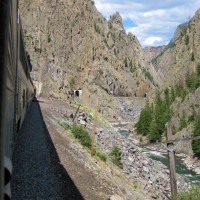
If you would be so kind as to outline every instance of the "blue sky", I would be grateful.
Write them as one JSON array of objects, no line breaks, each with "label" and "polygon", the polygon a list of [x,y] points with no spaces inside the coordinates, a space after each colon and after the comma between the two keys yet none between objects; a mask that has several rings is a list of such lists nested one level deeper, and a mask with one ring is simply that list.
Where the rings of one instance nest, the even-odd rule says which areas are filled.
[{"label": "blue sky", "polygon": [[118,11],[122,17],[124,27],[127,33],[130,32],[137,36],[142,46],[157,46],[167,44],[172,38],[177,26],[182,23],[186,22],[194,16],[196,10],[200,8],[200,0],[95,0],[95,4],[99,12],[100,12],[108,19],[113,14]]}]

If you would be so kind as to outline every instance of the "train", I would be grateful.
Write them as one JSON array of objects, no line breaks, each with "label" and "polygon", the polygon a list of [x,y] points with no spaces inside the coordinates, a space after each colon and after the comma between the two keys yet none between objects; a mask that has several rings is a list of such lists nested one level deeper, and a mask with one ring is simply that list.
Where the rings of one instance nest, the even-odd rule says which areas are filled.
[{"label": "train", "polygon": [[33,83],[31,79],[30,73],[32,67],[30,63],[25,50],[22,27],[21,25],[18,4],[18,0],[0,0],[0,71],[0,200],[11,199],[10,182],[12,170],[12,157],[18,133],[31,103],[35,95],[35,91]]}]

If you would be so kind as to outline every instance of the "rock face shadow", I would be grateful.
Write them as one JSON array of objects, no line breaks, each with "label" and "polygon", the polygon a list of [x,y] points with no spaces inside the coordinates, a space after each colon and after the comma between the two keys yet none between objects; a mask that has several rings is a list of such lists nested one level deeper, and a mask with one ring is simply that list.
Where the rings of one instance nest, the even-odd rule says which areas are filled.
[{"label": "rock face shadow", "polygon": [[82,195],[77,188],[66,170],[62,165],[59,158],[47,128],[43,119],[40,107],[38,101],[35,99],[32,103],[27,114],[20,131],[19,130],[19,135],[15,145],[13,157],[13,173],[11,182],[12,196],[12,200],[82,200],[84,199]]}]

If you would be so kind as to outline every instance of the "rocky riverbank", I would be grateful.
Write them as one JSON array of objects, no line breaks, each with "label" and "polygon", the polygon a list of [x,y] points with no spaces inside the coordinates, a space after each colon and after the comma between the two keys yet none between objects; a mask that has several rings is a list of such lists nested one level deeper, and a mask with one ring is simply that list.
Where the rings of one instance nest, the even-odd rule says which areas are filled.
[{"label": "rocky riverbank", "polygon": [[194,159],[189,156],[185,154],[181,154],[178,156],[182,157],[183,164],[187,167],[187,169],[194,171],[196,174],[200,175],[200,161],[196,159]]},{"label": "rocky riverbank", "polygon": [[[140,104],[140,108],[137,108],[137,104],[122,103],[126,100],[121,100],[118,101],[121,107],[119,105],[119,111],[121,120],[118,120],[112,123],[107,122],[101,119],[100,114],[97,119],[97,125],[95,139],[95,145],[103,152],[109,154],[113,146],[116,145],[121,149],[122,153],[122,160],[124,167],[121,173],[126,177],[133,183],[138,185],[143,191],[152,198],[158,198],[167,199],[170,194],[169,176],[169,172],[166,166],[159,161],[153,160],[146,155],[140,151],[140,149],[137,145],[139,142],[132,129],[132,122],[135,123],[138,119],[140,111],[142,107]],[[76,123],[85,127],[88,129],[90,134],[93,126],[93,115],[89,112],[80,109],[76,117]],[[62,121],[68,125],[72,124],[70,121],[74,116],[76,109],[71,109],[69,110],[63,109],[61,110],[57,110],[61,115]],[[185,182],[181,176],[177,175],[178,179],[178,187],[179,191],[188,189],[189,185]],[[129,131],[128,137],[124,137],[120,132],[119,129]],[[116,127],[117,123],[119,124],[119,121],[123,123],[122,127]],[[127,112],[122,112],[122,109],[128,106]],[[130,116],[126,118],[127,114]]]},{"label": "rocky riverbank", "polygon": [[[141,153],[137,145],[137,141],[133,140],[130,138],[123,137],[121,134],[111,127],[105,127],[100,130],[97,129],[96,138],[95,142],[98,147],[104,152],[109,153],[113,146],[116,145],[121,149],[122,153],[122,161],[124,165],[123,173],[131,180],[140,184],[142,188],[152,195],[153,198],[163,197],[161,199],[165,199],[167,195],[170,196],[169,173],[168,168],[160,162],[153,160],[149,158],[145,155]],[[183,190],[187,188],[187,185],[179,175],[178,180],[178,189]]]},{"label": "rocky riverbank", "polygon": [[[52,134],[52,139],[57,141],[54,144],[58,152],[61,163],[66,169],[67,172],[70,173],[73,178],[73,180],[77,187],[86,199],[113,200],[130,200],[134,199],[143,200],[152,200],[151,195],[145,190],[135,181],[134,182],[127,178],[119,168],[108,160],[106,164],[97,158],[91,156],[87,149],[86,149],[75,139],[69,134],[67,134],[63,127],[59,126],[60,123],[67,123],[64,125],[68,125],[72,124],[70,119],[72,113],[76,113],[76,109],[71,107],[60,101],[44,99],[45,100],[40,101],[43,112],[42,113],[49,129]],[[82,111],[78,115],[79,122],[80,118],[86,120],[86,125],[92,126],[91,120],[88,120],[88,114],[85,113],[86,117]],[[70,120],[65,120],[68,118]],[[96,195],[98,197],[93,197]],[[73,158],[73,161],[70,159]],[[58,125],[58,121],[60,122]],[[76,167],[80,167],[79,169]]]},{"label": "rocky riverbank", "polygon": [[[169,173],[167,167],[160,162],[151,159],[147,157],[147,156],[140,152],[140,148],[137,145],[138,141],[129,137],[124,137],[119,133],[118,128],[114,127],[110,124],[104,124],[98,123],[95,137],[95,145],[103,152],[109,154],[113,146],[117,145],[121,149],[122,153],[122,160],[124,167],[122,171],[125,176],[134,183],[136,183],[153,198],[158,198],[167,199],[168,196],[170,196]],[[77,121],[80,125],[84,126],[91,132],[93,125],[93,123],[89,115],[84,111],[79,112],[77,117]],[[184,181],[182,177],[178,176],[178,190],[185,190],[189,187]],[[68,124],[67,120],[65,124]]]},{"label": "rocky riverbank", "polygon": [[[176,153],[176,156],[181,158],[181,161],[184,166],[189,170],[193,171],[196,175],[200,175],[200,161],[197,159],[195,159],[190,156],[183,153]],[[163,148],[164,147],[159,145],[159,147],[150,147],[146,148],[148,147],[145,148],[151,151],[154,151],[162,154],[166,154],[167,150]]]}]

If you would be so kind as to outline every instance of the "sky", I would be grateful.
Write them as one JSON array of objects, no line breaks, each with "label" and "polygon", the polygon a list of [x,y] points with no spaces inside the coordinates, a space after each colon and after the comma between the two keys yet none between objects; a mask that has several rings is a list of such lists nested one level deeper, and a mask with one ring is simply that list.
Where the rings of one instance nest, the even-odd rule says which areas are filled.
[{"label": "sky", "polygon": [[167,44],[171,40],[178,25],[186,22],[190,20],[195,14],[196,10],[200,8],[200,0],[95,0],[95,4],[99,12],[101,12],[103,16],[109,19],[111,15],[118,11],[121,16],[123,21],[123,25],[127,33],[130,32],[137,36],[138,39],[143,47],[148,46],[158,46]]}]

